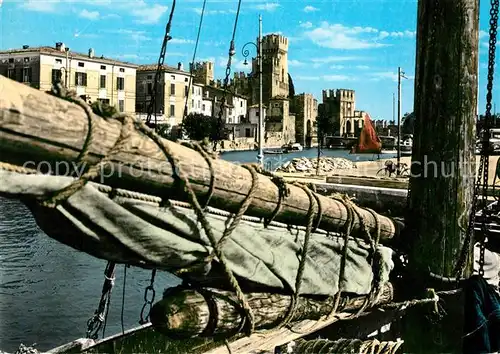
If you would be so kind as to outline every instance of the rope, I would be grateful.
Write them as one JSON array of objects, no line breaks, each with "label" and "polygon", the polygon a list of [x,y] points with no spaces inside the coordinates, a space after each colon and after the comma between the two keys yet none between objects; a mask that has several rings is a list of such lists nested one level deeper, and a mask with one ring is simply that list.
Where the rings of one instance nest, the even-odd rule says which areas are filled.
[{"label": "rope", "polygon": [[193,78],[193,73],[196,56],[197,51],[199,43],[200,36],[204,17],[206,4],[206,0],[204,0],[201,12],[199,25],[198,28],[197,36],[194,49],[190,67],[190,78],[188,86],[188,90],[185,101],[184,111],[181,123],[181,125],[188,113],[188,104],[189,94],[191,90]]},{"label": "rope", "polygon": [[259,164],[252,164],[257,171],[261,174],[270,178],[273,183],[277,186],[278,190],[278,202],[276,207],[271,214],[269,218],[264,218],[264,227],[268,227],[274,220],[279,213],[281,211],[284,199],[288,197],[290,192],[287,185],[286,181],[281,177],[271,172],[266,170]]},{"label": "rope", "polygon": [[210,181],[209,190],[207,194],[203,209],[207,208],[212,197],[214,193],[215,187],[215,173],[212,161],[214,157],[202,147],[199,143],[195,142],[185,142],[181,145],[184,145],[200,153],[207,163],[210,173]]},{"label": "rope", "polygon": [[397,352],[404,342],[398,339],[396,342],[381,342],[376,339],[364,341],[357,339],[340,339],[336,341],[332,341],[324,339],[307,340],[300,339],[296,341],[296,345],[293,349],[293,353],[309,353],[326,354],[355,353],[366,354],[370,353],[385,354],[392,354]]},{"label": "rope", "polygon": [[301,257],[297,273],[295,287],[295,291],[292,297],[289,309],[287,313],[279,325],[279,329],[285,326],[291,321],[296,310],[298,299],[300,295],[300,289],[302,284],[303,274],[305,267],[307,259],[307,255],[309,244],[310,237],[312,232],[312,227],[314,216],[314,204],[315,200],[312,193],[307,186],[297,183],[293,183],[298,187],[302,188],[307,195],[310,203],[307,215],[307,223],[303,247],[302,248]]}]

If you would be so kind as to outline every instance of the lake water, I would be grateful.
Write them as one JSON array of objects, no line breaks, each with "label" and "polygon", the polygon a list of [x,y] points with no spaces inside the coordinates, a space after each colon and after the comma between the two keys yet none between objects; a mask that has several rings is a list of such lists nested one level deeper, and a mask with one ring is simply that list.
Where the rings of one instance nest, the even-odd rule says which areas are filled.
[{"label": "lake water", "polygon": [[[87,319],[93,314],[100,298],[106,262],[89,256],[57,242],[47,236],[39,229],[27,208],[17,201],[0,198],[0,350],[14,352],[22,342],[26,345],[37,343],[38,350],[45,350],[85,336]],[[138,325],[143,299],[144,288],[149,284],[150,272],[137,268],[128,268],[125,290],[124,325],[125,329]],[[106,331],[107,336],[121,331],[121,309],[123,289],[124,269],[121,265],[117,270]],[[314,149],[280,155],[267,155],[264,163],[274,166],[299,156],[315,157],[318,152]],[[256,151],[224,153],[221,158],[229,161],[245,163],[256,161]],[[175,285],[180,281],[168,273],[159,272],[154,285],[159,297],[164,288]],[[348,158],[354,160],[371,160],[373,155],[350,155],[347,151],[335,150],[325,150],[322,155]]]}]

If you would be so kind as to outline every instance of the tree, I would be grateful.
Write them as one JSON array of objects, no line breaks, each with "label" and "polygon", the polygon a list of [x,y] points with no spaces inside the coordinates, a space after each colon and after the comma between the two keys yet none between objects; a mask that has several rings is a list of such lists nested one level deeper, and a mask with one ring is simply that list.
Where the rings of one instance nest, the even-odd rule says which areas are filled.
[{"label": "tree", "polygon": [[293,80],[290,74],[288,72],[289,89],[289,99],[293,99],[295,95],[295,92]]},{"label": "tree", "polygon": [[412,113],[404,113],[406,114],[402,117],[401,126],[401,130],[403,134],[413,134],[414,132],[415,120],[415,116],[414,112],[410,112]]},{"label": "tree", "polygon": [[224,122],[220,123],[218,118],[204,115],[197,113],[191,113],[187,116],[186,116],[183,122],[182,127],[183,132],[191,139],[200,141],[206,138],[210,139],[212,141],[221,139],[225,130]]}]

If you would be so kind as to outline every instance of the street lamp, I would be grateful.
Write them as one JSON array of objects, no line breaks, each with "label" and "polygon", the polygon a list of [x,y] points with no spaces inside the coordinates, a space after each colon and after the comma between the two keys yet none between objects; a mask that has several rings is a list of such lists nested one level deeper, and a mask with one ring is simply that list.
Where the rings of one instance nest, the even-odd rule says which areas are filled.
[{"label": "street lamp", "polygon": [[259,151],[257,157],[259,165],[263,168],[263,156],[264,158],[263,149],[263,107],[262,103],[263,99],[262,78],[262,18],[259,14],[259,28],[258,43],[250,42],[246,43],[242,48],[242,54],[245,59],[244,61],[244,65],[248,65],[247,57],[249,56],[249,50],[245,48],[249,45],[255,45],[257,52],[258,65],[259,83],[259,106],[258,129],[258,141]]},{"label": "street lamp", "polygon": [[401,151],[401,78],[408,79],[405,75],[404,71],[402,71],[401,67],[398,67],[398,136],[397,157],[397,166],[396,173],[399,177],[401,171],[400,167]]}]

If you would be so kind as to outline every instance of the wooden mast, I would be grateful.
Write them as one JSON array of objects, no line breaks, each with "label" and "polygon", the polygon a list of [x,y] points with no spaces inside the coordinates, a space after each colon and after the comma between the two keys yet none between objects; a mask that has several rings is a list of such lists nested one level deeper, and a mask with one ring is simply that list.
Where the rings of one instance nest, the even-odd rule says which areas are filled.
[{"label": "wooden mast", "polygon": [[[418,18],[414,109],[416,118],[413,151],[412,171],[407,222],[410,262],[423,290],[425,284],[423,278],[429,271],[446,277],[455,276],[454,272],[464,241],[472,204],[475,169],[474,156],[478,74],[479,0],[418,0]],[[420,311],[406,320],[404,337],[405,341],[405,350],[413,353],[436,352],[461,352],[462,324],[462,306],[460,300],[453,309],[447,305],[448,315],[437,325],[432,325]],[[472,264],[469,249],[465,272],[466,276],[470,274]]]}]

